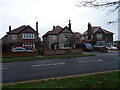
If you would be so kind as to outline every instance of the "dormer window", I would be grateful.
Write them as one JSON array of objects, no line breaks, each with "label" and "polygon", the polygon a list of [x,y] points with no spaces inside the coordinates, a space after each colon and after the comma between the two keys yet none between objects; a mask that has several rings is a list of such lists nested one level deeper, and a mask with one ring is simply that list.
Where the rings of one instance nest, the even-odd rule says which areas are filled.
[{"label": "dormer window", "polygon": [[17,39],[17,35],[15,34],[13,34],[12,37],[12,39],[15,39],[13,40]]}]

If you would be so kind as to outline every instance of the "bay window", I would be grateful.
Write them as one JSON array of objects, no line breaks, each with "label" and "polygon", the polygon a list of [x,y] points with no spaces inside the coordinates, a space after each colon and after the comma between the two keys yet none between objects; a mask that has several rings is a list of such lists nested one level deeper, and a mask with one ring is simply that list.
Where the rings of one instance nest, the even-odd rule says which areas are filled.
[{"label": "bay window", "polygon": [[24,47],[28,49],[35,49],[35,44],[23,44],[23,48]]}]

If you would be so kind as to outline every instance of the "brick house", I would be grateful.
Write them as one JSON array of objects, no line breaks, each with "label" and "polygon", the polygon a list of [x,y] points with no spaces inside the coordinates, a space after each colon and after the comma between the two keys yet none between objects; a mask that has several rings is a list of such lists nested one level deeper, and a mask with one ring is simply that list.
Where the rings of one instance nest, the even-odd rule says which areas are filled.
[{"label": "brick house", "polygon": [[67,40],[70,36],[74,35],[73,31],[71,29],[71,22],[69,19],[69,23],[68,26],[66,26],[63,28],[59,26],[53,26],[53,28],[50,32],[49,30],[46,34],[44,34],[42,38],[43,38],[44,49],[52,49],[53,44],[54,45],[54,49],[69,49],[70,48],[67,42]]},{"label": "brick house", "polygon": [[3,49],[7,49],[4,51],[11,51],[11,49],[17,46],[21,46],[26,48],[29,49],[37,49],[38,47],[38,43],[40,43],[40,41],[38,40],[40,40],[38,36],[39,32],[38,34],[38,22],[36,22],[36,30],[34,30],[31,26],[27,25],[29,26],[24,25],[12,30],[11,31],[11,26],[9,26],[9,32],[5,33],[7,34],[2,38]]},{"label": "brick house", "polygon": [[81,42],[88,42],[95,46],[103,46],[101,45],[105,46],[106,44],[113,43],[113,34],[115,34],[111,32],[102,28],[99,26],[92,26],[89,22],[88,25],[88,30],[83,33],[80,37]]},{"label": "brick house", "polygon": [[73,43],[77,44],[81,43],[80,37],[82,34],[78,32],[75,32],[74,34],[75,42]]}]

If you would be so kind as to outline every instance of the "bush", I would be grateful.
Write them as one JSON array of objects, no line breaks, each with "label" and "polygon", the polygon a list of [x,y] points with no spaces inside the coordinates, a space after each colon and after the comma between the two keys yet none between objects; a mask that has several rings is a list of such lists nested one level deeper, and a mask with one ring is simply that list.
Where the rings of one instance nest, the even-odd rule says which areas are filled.
[{"label": "bush", "polygon": [[107,52],[107,48],[103,47],[99,47],[101,48],[96,48],[95,50],[102,53],[106,53]]}]

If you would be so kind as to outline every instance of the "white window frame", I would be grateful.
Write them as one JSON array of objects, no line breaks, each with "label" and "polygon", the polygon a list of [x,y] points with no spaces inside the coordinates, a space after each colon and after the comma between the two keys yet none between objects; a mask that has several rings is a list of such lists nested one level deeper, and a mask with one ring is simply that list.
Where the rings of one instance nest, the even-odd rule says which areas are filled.
[{"label": "white window frame", "polygon": [[82,36],[82,40],[86,39],[84,38],[86,37]]},{"label": "white window frame", "polygon": [[105,41],[97,41],[97,45],[105,45]]},{"label": "white window frame", "polygon": [[91,34],[91,38],[93,39],[93,34]]},{"label": "white window frame", "polygon": [[15,39],[13,40],[17,39],[17,35],[16,34],[12,34],[12,39]]},{"label": "white window frame", "polygon": [[67,39],[71,36],[68,35],[64,35],[64,39]]},{"label": "white window frame", "polygon": [[52,40],[56,40],[56,35],[53,35],[52,38]]},{"label": "white window frame", "polygon": [[35,44],[23,44],[23,47],[27,47],[29,49],[35,49]]},{"label": "white window frame", "polygon": [[103,38],[103,34],[102,33],[98,33],[97,35],[96,33],[96,38],[101,39]]},{"label": "white window frame", "polygon": [[23,33],[22,35],[23,39],[35,39],[35,34],[33,33]]}]

